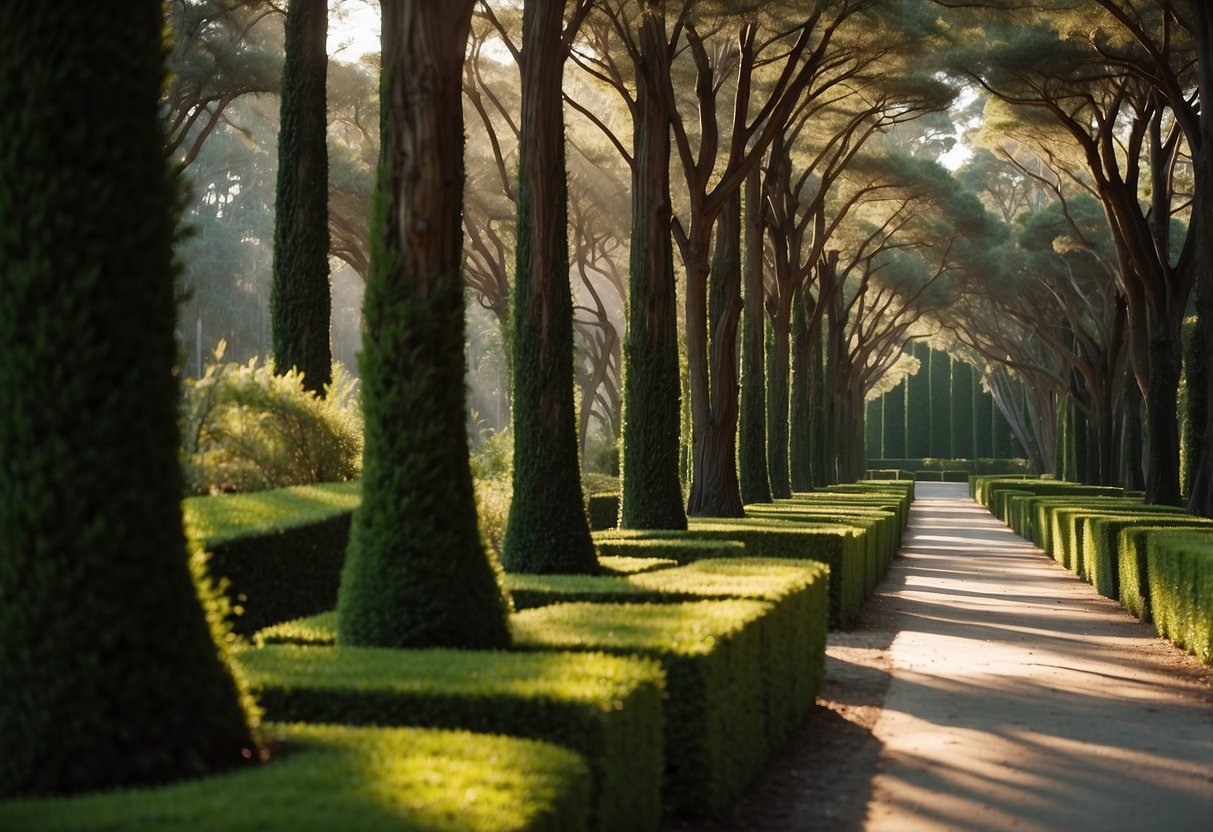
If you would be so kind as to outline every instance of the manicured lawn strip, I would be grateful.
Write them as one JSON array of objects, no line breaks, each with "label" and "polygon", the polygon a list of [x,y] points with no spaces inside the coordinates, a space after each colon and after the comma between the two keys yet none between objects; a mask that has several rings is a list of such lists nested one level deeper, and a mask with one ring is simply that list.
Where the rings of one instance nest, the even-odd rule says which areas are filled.
[{"label": "manicured lawn strip", "polygon": [[218,581],[227,581],[227,595],[243,612],[233,620],[233,630],[245,636],[273,623],[323,611],[334,607],[353,511],[360,500],[360,482],[302,486],[254,493],[189,498],[182,502],[187,532],[211,554],[207,570]]},{"label": "manicured lawn strip", "polygon": [[1213,535],[1183,531],[1151,533],[1147,545],[1148,576],[1154,624],[1159,635],[1192,653],[1203,663],[1213,664]]},{"label": "manicured lawn strip", "polygon": [[336,830],[411,832],[561,832],[587,829],[589,774],[584,761],[572,751],[533,741],[446,731],[310,726],[266,725],[264,731],[276,754],[271,763],[157,788],[100,793],[94,795],[0,802],[0,829],[33,832],[122,832],[139,829],[167,832],[329,832]]},{"label": "manicured lawn strip", "polygon": [[1213,520],[1195,517],[1176,517],[1163,520],[1153,520],[1137,525],[1129,525],[1120,529],[1116,539],[1116,553],[1119,559],[1120,601],[1127,610],[1142,621],[1148,622],[1152,620],[1152,607],[1148,559],[1148,541],[1154,534],[1188,528],[1213,535]]},{"label": "manicured lawn strip", "polygon": [[567,604],[522,611],[513,617],[516,647],[537,650],[583,650],[642,655],[659,660],[666,673],[664,798],[668,812],[724,816],[752,778],[761,770],[769,752],[766,718],[765,662],[772,660],[763,654],[766,643],[760,623],[771,611],[771,605],[756,601],[712,601],[680,604],[640,605]]},{"label": "manicured lawn strip", "polygon": [[660,816],[662,672],[654,661],[588,654],[381,649],[282,645],[242,651],[237,658],[269,719],[300,722],[455,728],[543,740],[574,749],[588,761],[593,775],[591,820],[594,828],[605,830],[656,829]]}]

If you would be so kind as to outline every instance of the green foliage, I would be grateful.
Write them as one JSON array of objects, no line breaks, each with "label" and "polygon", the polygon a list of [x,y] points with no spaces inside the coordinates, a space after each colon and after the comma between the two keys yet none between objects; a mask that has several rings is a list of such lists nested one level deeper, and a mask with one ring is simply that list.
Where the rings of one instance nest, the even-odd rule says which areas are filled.
[{"label": "green foliage", "polygon": [[610,529],[616,527],[619,513],[620,494],[603,493],[587,496],[587,517],[591,531]]},{"label": "green foliage", "polygon": [[266,739],[283,753],[269,763],[242,771],[145,790],[118,791],[67,799],[57,798],[0,803],[0,827],[15,832],[111,832],[122,829],[153,829],[163,832],[245,832],[328,832],[335,829],[356,829],[366,832],[431,832],[457,829],[466,832],[576,832],[587,829],[586,813],[590,782],[585,763],[575,752],[534,741],[461,732],[392,728],[275,725],[267,728]]},{"label": "green foliage", "polygon": [[231,623],[238,634],[246,636],[271,624],[331,609],[335,604],[353,510],[359,502],[360,483],[307,486],[248,494],[189,498],[183,504],[188,534],[210,553],[208,573],[222,588],[238,616]]},{"label": "green foliage", "polygon": [[4,390],[0,418],[0,614],[0,796],[55,794],[165,782],[234,767],[256,752],[240,691],[216,645],[218,612],[212,601],[200,602],[181,525],[178,447],[173,241],[179,183],[166,169],[159,98],[163,79],[164,27],[162,3],[148,0],[117,5],[101,14],[83,14],[78,6],[45,3],[8,11],[0,28],[0,136],[0,390]]},{"label": "green foliage", "polygon": [[1145,622],[1152,621],[1149,569],[1147,553],[1150,538],[1154,533],[1188,526],[1205,527],[1209,525],[1205,518],[1168,517],[1162,522],[1151,520],[1148,524],[1130,525],[1121,528],[1115,542],[1120,578],[1120,601],[1129,612]]},{"label": "green foliage", "polygon": [[963,456],[952,450],[951,443],[952,437],[951,414],[952,409],[951,398],[952,362],[949,354],[936,350],[931,350],[929,366],[930,400],[930,450],[927,456],[942,457]]},{"label": "green foliage", "polygon": [[1155,628],[1159,635],[1192,653],[1205,664],[1213,664],[1213,534],[1177,531],[1152,533],[1148,538],[1147,556],[1150,602]]},{"label": "green foliage", "polygon": [[[772,749],[767,734],[767,706],[774,662],[787,654],[763,650],[781,636],[787,639],[791,634],[779,626],[780,618],[770,619],[772,605],[757,601],[714,601],[655,605],[563,604],[519,612],[514,618],[515,644],[526,649],[594,651],[642,655],[659,660],[666,674],[664,802],[668,812],[723,816],[760,768]],[[812,701],[799,703],[806,709]]]},{"label": "green foliage", "polygon": [[505,734],[543,740],[576,750],[589,762],[591,774],[591,826],[603,830],[656,830],[660,819],[661,726],[662,672],[654,661],[601,655],[433,650],[401,651],[366,648],[314,648],[279,646],[246,651],[239,658],[268,714],[279,720],[387,726],[457,727],[484,733]]},{"label": "green foliage", "polygon": [[715,539],[711,540],[699,539],[672,531],[612,530],[594,534],[595,545],[600,557],[655,558],[674,561],[681,564],[689,563],[700,559],[715,558],[742,557],[745,553],[745,544],[739,541]]},{"label": "green foliage", "polygon": [[[1081,542],[1083,546],[1082,557],[1092,584],[1105,596],[1118,600],[1140,618],[1144,604],[1135,603],[1132,608],[1125,598],[1141,599],[1140,582],[1145,576],[1145,570],[1134,564],[1127,574],[1122,571],[1124,559],[1118,548],[1121,532],[1126,529],[1144,527],[1213,526],[1213,522],[1189,516],[1165,507],[1152,507],[1138,506],[1139,512],[1124,511],[1116,514],[1090,515],[1079,519]],[[1126,590],[1125,580],[1132,585]],[[1144,551],[1141,566],[1144,567]]]},{"label": "green foliage", "polygon": [[678,561],[671,559],[655,557],[636,557],[605,555],[600,555],[598,561],[605,575],[630,575],[678,566]]},{"label": "green foliage", "polygon": [[909,457],[931,457],[931,398],[929,372],[930,347],[922,342],[914,342],[913,353],[920,363],[919,371],[906,379],[906,404],[905,408],[906,430],[906,452]]},{"label": "green foliage", "polygon": [[186,380],[181,411],[183,443],[182,460],[189,494],[208,494],[256,491],[316,483],[357,479],[362,468],[362,423],[356,381],[337,367],[322,399],[305,388],[303,376],[292,370],[278,376],[254,357],[246,364],[222,363],[225,345],[221,342],[201,378]]}]

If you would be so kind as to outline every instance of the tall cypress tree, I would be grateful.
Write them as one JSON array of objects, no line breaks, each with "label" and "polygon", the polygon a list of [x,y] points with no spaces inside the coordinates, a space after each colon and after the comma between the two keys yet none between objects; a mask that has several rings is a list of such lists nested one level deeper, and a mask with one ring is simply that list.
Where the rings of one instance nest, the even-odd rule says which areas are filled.
[{"label": "tall cypress tree", "polygon": [[69,3],[8,3],[0,11],[0,136],[0,391],[0,690],[0,796],[62,793],[160,783],[230,767],[256,755],[240,690],[218,650],[190,573],[180,507],[182,486],[178,455],[173,239],[177,185],[167,171],[158,102],[163,78],[163,9],[160,0],[134,0],[91,11]]},{"label": "tall cypress tree", "polygon": [[884,396],[867,402],[865,410],[865,459],[877,459],[882,457],[883,453],[882,445],[884,410]]},{"label": "tall cypress tree", "polygon": [[913,353],[920,363],[920,367],[916,374],[906,379],[906,457],[911,458],[923,458],[931,455],[930,439],[931,435],[931,417],[929,371],[930,347],[922,342],[916,342],[913,347]]},{"label": "tall cypress tree", "polygon": [[981,386],[980,382],[975,380],[973,392],[974,433],[975,455],[979,458],[984,457],[988,458],[995,457],[993,432],[994,428],[994,413],[995,407],[992,394]]},{"label": "tall cypress tree", "polygon": [[285,55],[282,81],[275,218],[273,269],[270,299],[273,351],[276,370],[282,374],[295,367],[304,374],[304,387],[321,395],[331,380],[331,292],[329,272],[328,173],[326,138],[327,0],[290,0],[285,26]]},{"label": "tall cypress tree", "polygon": [[952,432],[951,451],[953,458],[975,458],[973,402],[974,368],[965,361],[956,360],[952,362],[951,419],[951,428]]},{"label": "tall cypress tree", "polygon": [[513,312],[514,453],[513,498],[503,546],[503,559],[507,570],[534,573],[593,573],[598,568],[583,501],[574,413],[572,304],[567,233],[567,188],[562,83],[565,58],[563,0],[525,0],[522,25],[521,84],[522,99],[516,261]]},{"label": "tall cypress tree", "polygon": [[883,424],[884,428],[883,443],[883,451],[886,458],[891,459],[901,459],[906,457],[906,420],[905,397],[905,381],[885,396]]},{"label": "tall cypress tree", "polygon": [[947,353],[931,349],[929,362],[930,396],[930,447],[928,455],[932,457],[949,458],[953,456],[951,445],[951,389],[952,367],[951,357]]},{"label": "tall cypress tree", "polygon": [[363,349],[360,361],[365,429],[362,503],[356,511],[338,596],[338,641],[344,644],[392,647],[437,646],[496,649],[510,643],[505,604],[480,539],[468,457],[465,408],[464,305],[462,275],[463,121],[461,79],[473,0],[449,0],[443,3],[384,3],[383,8],[383,82],[380,169],[371,228],[372,252],[363,310]]}]

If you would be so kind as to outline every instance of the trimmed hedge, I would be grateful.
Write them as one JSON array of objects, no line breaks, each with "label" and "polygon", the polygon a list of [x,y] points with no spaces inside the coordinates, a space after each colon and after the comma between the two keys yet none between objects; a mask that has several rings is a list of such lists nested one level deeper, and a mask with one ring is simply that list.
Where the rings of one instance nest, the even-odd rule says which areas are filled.
[{"label": "trimmed hedge", "polygon": [[189,498],[182,501],[187,533],[210,553],[208,572],[217,585],[223,586],[233,606],[242,611],[232,622],[235,633],[247,636],[271,624],[317,613],[334,607],[350,529],[352,513],[360,499],[360,482],[301,486],[254,493]]},{"label": "trimmed hedge", "polygon": [[1213,529],[1213,522],[1205,518],[1178,516],[1163,520],[1125,526],[1116,535],[1116,555],[1118,559],[1120,602],[1132,614],[1143,621],[1150,622],[1152,617],[1147,550],[1149,539],[1154,533],[1182,528]]},{"label": "trimmed hedge", "polygon": [[576,753],[539,742],[450,731],[271,725],[263,728],[264,738],[280,753],[271,762],[197,780],[183,781],[153,789],[105,792],[86,795],[0,802],[0,828],[17,832],[109,832],[113,830],[146,829],[161,832],[329,832],[343,828],[365,832],[432,832],[441,828],[477,832],[576,832],[587,828],[590,780],[586,764]]},{"label": "trimmed hedge", "polygon": [[615,528],[618,524],[620,493],[604,493],[587,496],[587,516],[591,531],[605,530]]},{"label": "trimmed hedge", "polygon": [[771,733],[776,740],[786,735],[801,719],[804,708],[811,704],[823,681],[828,605],[828,576],[825,565],[816,562],[748,558],[698,561],[690,565],[622,578],[560,576],[507,576],[518,610],[570,602],[670,603],[713,599],[747,599],[767,601],[776,606],[769,614],[778,627],[769,630],[774,636],[765,650],[773,656],[771,684],[772,700],[766,711],[772,716]]},{"label": "trimmed hedge", "polygon": [[[1005,522],[1011,522],[1006,504],[1005,491],[1027,492],[1042,497],[1078,497],[1123,496],[1123,488],[1107,486],[1090,486],[1062,481],[1046,480],[984,480],[983,501],[994,514]],[[1019,533],[1026,538],[1030,535]]]},{"label": "trimmed hedge", "polygon": [[662,770],[661,740],[663,676],[655,662],[611,656],[578,654],[309,647],[283,645],[245,651],[238,657],[263,708],[271,719],[319,723],[454,728],[532,738],[572,748],[588,760],[592,776],[591,818],[594,828],[606,830],[656,829],[660,819],[659,777]]},{"label": "trimmed hedge", "polygon": [[713,559],[745,556],[744,542],[724,539],[705,539],[689,537],[683,531],[608,530],[594,535],[594,540],[600,562],[605,558],[634,558],[671,560],[682,565],[702,559]]},{"label": "trimmed hedge", "polygon": [[1155,628],[1159,635],[1192,653],[1203,663],[1213,663],[1213,534],[1175,531],[1153,533],[1148,537],[1147,552],[1149,590]]},{"label": "trimmed hedge", "polygon": [[516,647],[537,650],[582,650],[645,655],[660,661],[666,673],[668,695],[665,705],[665,772],[663,790],[667,810],[674,813],[724,815],[763,766],[771,750],[767,726],[768,686],[772,656],[763,651],[770,639],[762,623],[773,609],[769,603],[741,600],[651,605],[565,604],[520,612],[513,617]]},{"label": "trimmed hedge", "polygon": [[[683,540],[736,541],[744,543],[746,557],[819,561],[830,567],[829,592],[829,620],[831,629],[855,616],[863,602],[867,555],[868,540],[866,530],[853,526],[831,525],[799,525],[761,518],[735,520],[731,519],[691,518],[687,532],[664,531],[620,530],[596,534],[596,540],[601,550],[604,543],[653,539],[662,541]],[[668,550],[656,549],[664,554],[677,555],[680,549],[672,547]]]},{"label": "trimmed hedge", "polygon": [[1031,462],[1021,458],[996,458],[982,457],[974,459],[953,458],[916,457],[914,458],[870,458],[865,462],[868,469],[885,469],[909,471],[939,471],[950,470],[965,471],[967,474],[998,477],[1010,475],[1032,476]]},{"label": "trimmed hedge", "polygon": [[651,557],[605,556],[601,554],[598,559],[602,575],[629,575],[669,568],[679,565],[678,561],[672,559]]},{"label": "trimmed hedge", "polygon": [[1077,572],[1082,569],[1081,558],[1082,550],[1075,545],[1075,531],[1066,522],[1073,512],[1110,512],[1119,509],[1140,510],[1141,503],[1125,497],[1047,496],[1033,495],[1012,497],[1008,510],[1011,516],[1013,529],[1058,560],[1063,557],[1067,558],[1065,565],[1072,570]]}]

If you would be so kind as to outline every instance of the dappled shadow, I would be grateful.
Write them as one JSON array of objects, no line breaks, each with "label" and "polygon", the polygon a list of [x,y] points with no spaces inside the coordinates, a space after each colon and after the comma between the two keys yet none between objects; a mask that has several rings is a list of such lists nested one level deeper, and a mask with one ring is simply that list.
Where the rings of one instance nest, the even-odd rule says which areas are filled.
[{"label": "dappled shadow", "polygon": [[1213,701],[1205,672],[1120,609],[971,502],[938,499],[916,502],[901,554],[887,585],[898,637],[891,649],[892,681],[875,737],[885,744],[866,827],[871,830],[957,829],[1033,829],[1213,828]]}]

